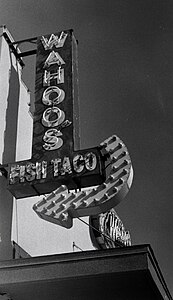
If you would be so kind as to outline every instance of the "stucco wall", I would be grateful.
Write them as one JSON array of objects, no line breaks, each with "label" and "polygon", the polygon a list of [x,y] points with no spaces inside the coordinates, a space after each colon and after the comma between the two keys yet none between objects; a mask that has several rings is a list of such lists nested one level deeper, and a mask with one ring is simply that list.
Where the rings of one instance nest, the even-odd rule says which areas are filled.
[{"label": "stucco wall", "polygon": [[[0,113],[0,164],[6,164],[14,161],[20,156],[21,152],[19,149],[19,140],[21,124],[20,119],[18,116],[21,115],[22,104],[29,100],[30,95],[28,93],[26,88],[23,84],[21,77],[21,67],[13,54],[9,49],[8,44],[3,36],[4,31],[9,35],[12,41],[12,38],[8,31],[3,27],[1,27],[0,42],[0,92],[0,102],[1,106]],[[12,210],[13,206],[13,197],[8,191],[6,187],[7,181],[2,175],[0,178],[0,233],[1,237],[0,248],[0,259],[8,259],[12,257],[11,240]],[[25,131],[26,136],[29,137],[26,129]],[[25,148],[25,155],[27,154],[27,150]],[[18,152],[16,152],[16,144],[17,146]]]}]

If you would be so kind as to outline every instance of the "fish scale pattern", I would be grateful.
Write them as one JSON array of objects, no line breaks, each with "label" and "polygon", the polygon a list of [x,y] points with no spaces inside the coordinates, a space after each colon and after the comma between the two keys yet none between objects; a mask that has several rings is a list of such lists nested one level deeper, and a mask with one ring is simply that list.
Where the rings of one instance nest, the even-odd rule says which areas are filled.
[{"label": "fish scale pattern", "polygon": [[116,206],[120,202],[122,201],[128,192],[131,186],[133,178],[133,170],[130,156],[126,147],[122,140],[114,134],[99,145],[105,162],[106,174],[106,179],[104,183],[96,187],[89,188],[85,190],[75,192],[73,191],[69,191],[67,186],[62,185],[46,197],[34,204],[33,209],[37,214],[41,218],[64,227],[69,228],[73,227],[73,218],[96,215],[107,211]]}]

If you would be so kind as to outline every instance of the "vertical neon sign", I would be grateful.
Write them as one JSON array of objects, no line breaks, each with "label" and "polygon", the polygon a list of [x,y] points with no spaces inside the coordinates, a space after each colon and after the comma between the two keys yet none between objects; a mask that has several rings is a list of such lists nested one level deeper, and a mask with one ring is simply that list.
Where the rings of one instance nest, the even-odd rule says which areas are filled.
[{"label": "vertical neon sign", "polygon": [[74,148],[73,133],[74,128],[73,119],[73,102],[72,61],[72,49],[75,45],[75,41],[70,30],[66,33],[62,32],[57,35],[52,34],[51,36],[45,37],[41,37],[38,41],[37,53],[36,74],[35,108],[34,121],[33,147],[32,150],[32,158],[36,160],[40,160],[44,158],[45,161],[49,161],[57,157],[57,152],[53,151],[58,149],[58,156],[62,157],[66,154],[69,158],[69,153],[72,153]]}]

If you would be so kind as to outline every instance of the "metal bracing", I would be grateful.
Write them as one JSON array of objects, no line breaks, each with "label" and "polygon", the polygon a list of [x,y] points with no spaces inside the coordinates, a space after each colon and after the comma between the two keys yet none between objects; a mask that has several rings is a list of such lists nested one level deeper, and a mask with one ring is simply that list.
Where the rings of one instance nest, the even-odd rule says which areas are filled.
[{"label": "metal bracing", "polygon": [[[25,39],[13,42],[11,40],[7,32],[4,32],[3,35],[8,44],[10,49],[13,53],[22,67],[26,66],[25,65],[21,57],[27,57],[25,56],[35,55],[37,50],[35,49],[23,52],[19,51],[17,46],[23,43],[35,43],[37,39],[37,37],[29,38],[30,39]],[[16,44],[16,48],[15,46]]]}]

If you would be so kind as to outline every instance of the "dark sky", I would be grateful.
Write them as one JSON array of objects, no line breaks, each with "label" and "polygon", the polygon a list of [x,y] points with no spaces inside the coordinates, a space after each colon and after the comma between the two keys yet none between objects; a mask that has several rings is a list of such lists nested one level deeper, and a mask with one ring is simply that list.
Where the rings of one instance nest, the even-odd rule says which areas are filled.
[{"label": "dark sky", "polygon": [[[173,151],[173,18],[173,0],[164,0],[80,0],[0,0],[0,24],[5,24],[16,40],[28,38],[44,34],[55,33],[62,30],[73,28],[75,36],[79,41],[79,80],[80,98],[81,140],[82,149],[95,146],[113,134],[118,135],[126,144],[131,156],[135,173],[133,185],[127,197],[116,209],[126,228],[130,230],[133,244],[151,244],[169,288],[173,295],[173,206],[172,202],[173,188],[173,161],[172,157]],[[34,57],[25,58],[25,80],[33,91]],[[32,45],[28,45],[24,48],[32,48]]]}]

